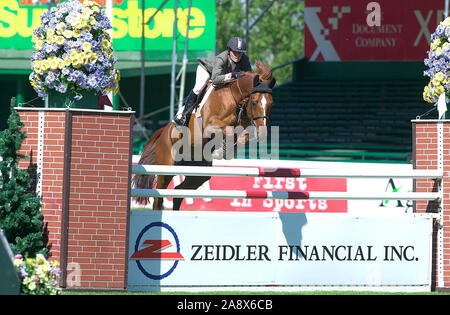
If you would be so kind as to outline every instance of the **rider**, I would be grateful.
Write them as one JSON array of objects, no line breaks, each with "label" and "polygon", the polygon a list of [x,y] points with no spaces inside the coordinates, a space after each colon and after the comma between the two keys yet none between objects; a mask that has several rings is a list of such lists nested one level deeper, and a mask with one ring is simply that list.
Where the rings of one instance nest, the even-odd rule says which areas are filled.
[{"label": "rider", "polygon": [[188,111],[192,110],[192,106],[197,100],[198,95],[204,86],[210,79],[215,86],[220,86],[240,77],[243,75],[240,71],[252,71],[249,59],[245,53],[247,52],[247,45],[243,39],[239,37],[233,37],[228,41],[227,50],[214,57],[206,58],[198,58],[199,64],[196,73],[196,80],[194,88],[191,90],[183,107],[179,109],[178,113],[173,120],[174,124],[180,126],[185,126],[188,122],[186,118]]}]

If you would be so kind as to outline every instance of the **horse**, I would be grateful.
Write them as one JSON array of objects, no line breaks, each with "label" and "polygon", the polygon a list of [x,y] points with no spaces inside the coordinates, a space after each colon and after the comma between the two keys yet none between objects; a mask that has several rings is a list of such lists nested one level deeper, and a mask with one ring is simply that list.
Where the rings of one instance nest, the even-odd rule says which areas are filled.
[{"label": "horse", "polygon": [[[188,127],[181,131],[171,122],[154,133],[143,148],[138,164],[149,165],[181,165],[212,166],[212,160],[205,157],[204,152],[212,134],[220,134],[219,138],[222,142],[222,147],[214,152],[220,154],[220,150],[226,153],[225,141],[230,134],[230,126],[241,126],[245,128],[249,126],[254,126],[256,131],[263,130],[267,125],[273,100],[271,92],[276,81],[272,76],[272,70],[266,63],[256,62],[257,72],[243,72],[243,76],[220,88],[209,87],[211,91],[200,111],[201,122],[194,113],[189,118]],[[132,180],[134,187],[147,189],[155,187],[157,189],[166,189],[174,175],[135,175]],[[211,176],[186,176],[185,180],[174,189],[196,189],[209,180]],[[154,198],[153,209],[158,210],[162,209],[163,198]],[[173,210],[179,210],[183,198],[173,198]],[[248,132],[239,135],[241,143],[248,141]],[[149,203],[149,198],[137,197],[137,201],[144,204]],[[193,155],[199,152],[203,155],[199,158]],[[238,135],[233,135],[235,140]],[[177,147],[180,152],[175,152]]]}]

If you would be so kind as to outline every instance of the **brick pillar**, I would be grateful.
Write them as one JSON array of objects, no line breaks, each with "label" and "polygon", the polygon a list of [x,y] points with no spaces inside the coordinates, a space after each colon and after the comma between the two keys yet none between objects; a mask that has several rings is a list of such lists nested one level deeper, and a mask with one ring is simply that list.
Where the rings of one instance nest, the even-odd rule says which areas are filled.
[{"label": "brick pillar", "polygon": [[62,270],[61,285],[66,288],[79,289],[85,288],[96,289],[125,289],[127,284],[127,273],[129,198],[132,148],[132,131],[134,112],[69,109],[17,108],[27,132],[27,138],[23,144],[21,152],[33,157],[31,161],[21,161],[21,167],[27,168],[33,165],[40,177],[37,181],[37,190],[42,199],[42,211],[48,228],[52,259],[60,260]]},{"label": "brick pillar", "polygon": [[[437,169],[442,168],[444,172],[444,177],[441,183],[443,200],[441,204],[435,202],[415,201],[415,212],[420,213],[436,213],[438,217],[435,223],[433,231],[433,256],[432,260],[433,268],[432,280],[434,288],[438,290],[446,290],[450,289],[450,179],[448,175],[450,170],[450,121],[426,120],[413,120],[413,137],[414,169]],[[416,192],[423,192],[438,191],[439,187],[439,182],[433,180],[417,179],[414,184]]]}]

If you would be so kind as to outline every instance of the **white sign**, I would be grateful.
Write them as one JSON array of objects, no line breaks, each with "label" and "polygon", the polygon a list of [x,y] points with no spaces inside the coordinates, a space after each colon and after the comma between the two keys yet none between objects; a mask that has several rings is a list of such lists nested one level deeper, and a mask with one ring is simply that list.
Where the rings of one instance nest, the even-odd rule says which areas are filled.
[{"label": "white sign", "polygon": [[157,291],[184,286],[188,287],[261,286],[357,286],[377,287],[393,286],[421,288],[422,291],[430,288],[431,278],[431,248],[432,218],[407,215],[385,218],[352,217],[347,214],[308,214],[304,213],[220,212],[186,211],[182,212],[141,210],[132,212],[131,217],[129,244],[128,291]]}]

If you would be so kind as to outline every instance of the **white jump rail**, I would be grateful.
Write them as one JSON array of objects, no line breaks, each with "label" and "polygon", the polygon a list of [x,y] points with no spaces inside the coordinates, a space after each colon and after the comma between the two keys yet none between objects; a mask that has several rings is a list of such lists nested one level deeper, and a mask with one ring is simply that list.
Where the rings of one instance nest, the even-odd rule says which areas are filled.
[{"label": "white jump rail", "polygon": [[132,197],[162,198],[172,197],[177,198],[207,198],[230,199],[240,198],[251,199],[290,199],[313,200],[437,200],[441,198],[439,192],[422,193],[418,192],[404,193],[367,193],[363,194],[359,193],[339,192],[311,192],[289,191],[272,191],[250,190],[200,190],[178,189],[132,189],[131,194]]},{"label": "white jump rail", "polygon": [[236,177],[240,176],[249,177],[294,177],[317,178],[404,178],[427,179],[438,179],[443,177],[443,170],[416,170],[391,172],[369,171],[362,172],[360,171],[345,171],[329,169],[311,169],[289,168],[253,167],[239,167],[217,166],[212,167],[202,166],[179,166],[157,165],[132,165],[132,173],[139,175],[172,175],[195,176],[223,176]]}]

